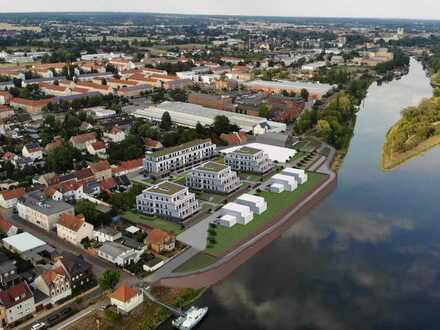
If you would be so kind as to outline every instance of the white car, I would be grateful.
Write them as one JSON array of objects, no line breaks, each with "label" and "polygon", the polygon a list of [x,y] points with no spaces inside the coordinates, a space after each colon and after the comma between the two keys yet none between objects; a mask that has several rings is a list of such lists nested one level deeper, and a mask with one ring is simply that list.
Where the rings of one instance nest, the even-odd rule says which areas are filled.
[{"label": "white car", "polygon": [[42,322],[41,323],[37,323],[32,326],[31,329],[31,330],[35,330],[44,329],[46,327],[46,323]]}]

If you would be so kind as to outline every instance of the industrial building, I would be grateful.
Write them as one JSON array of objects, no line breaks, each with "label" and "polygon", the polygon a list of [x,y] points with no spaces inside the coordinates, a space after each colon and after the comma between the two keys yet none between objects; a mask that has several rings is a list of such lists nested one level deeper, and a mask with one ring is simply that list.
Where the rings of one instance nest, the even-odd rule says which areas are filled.
[{"label": "industrial building", "polygon": [[[232,112],[225,113],[224,111],[205,107],[194,104],[179,102],[172,102],[166,101],[159,105],[153,106],[143,110],[136,110],[134,114],[135,117],[148,119],[154,122],[160,122],[163,114],[167,112],[170,114],[172,121],[179,125],[194,128],[199,123],[203,125],[212,125],[217,116],[227,116],[232,124],[237,125],[241,130],[258,134],[260,130],[259,126],[264,123],[267,128],[266,132],[280,133],[286,131],[286,124],[270,121],[262,117],[258,117]],[[258,130],[254,132],[255,127],[258,127]]]}]

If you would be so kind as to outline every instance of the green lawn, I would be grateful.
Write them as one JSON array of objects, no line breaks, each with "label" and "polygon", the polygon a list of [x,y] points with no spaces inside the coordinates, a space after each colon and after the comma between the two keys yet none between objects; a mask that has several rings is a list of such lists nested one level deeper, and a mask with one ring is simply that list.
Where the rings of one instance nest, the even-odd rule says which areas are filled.
[{"label": "green lawn", "polygon": [[217,242],[212,246],[207,248],[205,251],[210,254],[215,256],[219,256],[232,246],[247,238],[249,236],[267,223],[271,221],[280,214],[287,208],[290,208],[292,204],[306,193],[313,189],[322,182],[326,180],[327,176],[323,174],[313,173],[308,172],[308,182],[298,187],[296,191],[292,192],[284,192],[279,194],[268,192],[261,192],[259,195],[265,198],[268,206],[267,210],[262,215],[255,215],[253,220],[248,225],[240,225],[238,224],[231,228],[219,226],[216,227],[217,236],[215,237]]},{"label": "green lawn", "polygon": [[137,224],[143,224],[149,226],[153,228],[161,229],[168,232],[171,232],[177,235],[183,231],[180,225],[168,220],[156,217],[147,216],[130,211],[127,211],[120,214],[120,216],[130,222]]},{"label": "green lawn", "polygon": [[218,260],[215,257],[201,252],[180,266],[175,270],[174,269],[174,273],[182,273],[189,272],[204,268],[216,262]]},{"label": "green lawn", "polygon": [[202,192],[200,193],[196,193],[196,198],[202,201],[211,202],[209,203],[219,204],[225,199],[229,196],[225,195],[217,194],[213,193]]}]

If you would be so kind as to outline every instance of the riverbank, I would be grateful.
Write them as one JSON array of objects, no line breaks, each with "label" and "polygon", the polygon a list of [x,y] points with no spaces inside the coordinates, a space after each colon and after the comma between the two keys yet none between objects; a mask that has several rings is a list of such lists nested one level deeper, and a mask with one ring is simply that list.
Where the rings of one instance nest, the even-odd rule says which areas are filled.
[{"label": "riverbank", "polygon": [[387,171],[394,169],[410,159],[415,157],[440,144],[440,98],[432,97],[433,98],[423,100],[417,107],[409,107],[402,111],[402,118],[396,123],[392,127],[386,135],[382,150],[381,157],[380,166],[382,170]]},{"label": "riverbank", "polygon": [[381,161],[380,166],[383,171],[390,171],[395,169],[402,165],[409,160],[418,156],[424,153],[434,147],[440,145],[440,135],[437,135],[426,140],[416,146],[412,149],[401,153],[392,152],[392,149],[389,145],[390,141],[387,141],[387,137],[384,139],[386,140],[382,151]]},{"label": "riverbank", "polygon": [[[224,279],[236,269],[254,255],[280,236],[294,224],[301,219],[313,209],[335,189],[337,180],[337,175],[329,170],[327,179],[319,184],[315,189],[290,205],[288,205],[263,228],[250,239],[245,242],[241,242],[215,262],[200,269],[191,271],[187,273],[175,273],[161,279],[156,283],[162,286],[186,288],[195,288],[208,287],[213,285]],[[327,169],[332,159],[328,159],[328,163],[322,165]]]},{"label": "riverbank", "polygon": [[[100,329],[104,330],[121,329],[155,329],[171,317],[170,311],[149,300],[145,299],[144,303],[133,311],[130,315],[121,315],[114,312],[110,309],[103,311],[96,311],[79,320],[73,324],[65,328],[67,330]],[[196,290],[185,288],[181,289],[161,287],[152,287],[152,294],[161,301],[176,308],[180,308],[191,304],[202,296],[205,291],[204,287]]]}]

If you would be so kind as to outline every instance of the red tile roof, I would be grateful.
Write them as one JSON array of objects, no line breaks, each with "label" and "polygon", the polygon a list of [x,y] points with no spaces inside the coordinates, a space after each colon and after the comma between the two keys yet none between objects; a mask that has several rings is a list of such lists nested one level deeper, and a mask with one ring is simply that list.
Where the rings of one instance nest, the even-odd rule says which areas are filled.
[{"label": "red tile roof", "polygon": [[134,169],[141,168],[143,165],[143,158],[141,158],[139,159],[132,160],[121,162],[119,165],[119,166],[112,168],[112,172],[114,173],[118,173],[120,172],[134,170]]},{"label": "red tile roof", "polygon": [[110,298],[126,303],[138,295],[138,292],[134,289],[130,287],[129,287],[127,283],[124,283],[123,285],[116,290],[111,294],[109,296]]},{"label": "red tile roof", "polygon": [[48,104],[52,101],[52,98],[36,100],[32,100],[20,98],[14,98],[11,100],[11,104],[13,103],[26,106],[44,106]]},{"label": "red tile roof", "polygon": [[24,282],[21,282],[16,285],[6,290],[0,291],[0,301],[3,306],[8,309],[16,305],[18,305],[27,300],[33,297],[33,295],[28,285]]},{"label": "red tile roof", "polygon": [[83,216],[75,216],[68,214],[62,214],[59,219],[58,224],[71,230],[77,232],[81,227],[84,224],[85,220]]},{"label": "red tile roof", "polygon": [[113,177],[104,180],[100,182],[100,186],[101,190],[106,191],[110,190],[116,187],[117,187],[117,183],[115,179]]},{"label": "red tile roof", "polygon": [[101,150],[106,148],[106,146],[104,142],[102,141],[98,141],[96,142],[91,144],[92,148],[96,151]]},{"label": "red tile roof", "polygon": [[20,187],[22,188],[18,188],[14,189],[5,191],[1,191],[0,194],[1,195],[3,196],[4,200],[9,200],[22,197],[25,193],[25,188],[24,188]]},{"label": "red tile roof", "polygon": [[91,133],[86,133],[78,135],[71,137],[71,140],[73,144],[83,144],[89,141],[95,140],[96,138],[96,133],[94,132],[89,132]]},{"label": "red tile roof", "polygon": [[89,166],[91,170],[94,174],[107,170],[111,168],[109,162],[106,160],[102,160],[96,163],[90,164],[90,166]]},{"label": "red tile roof", "polygon": [[148,234],[147,239],[149,244],[159,245],[162,244],[168,240],[173,238],[173,235],[165,231],[158,229],[152,229]]},{"label": "red tile roof", "polygon": [[4,218],[1,215],[0,218],[0,231],[4,233],[7,233],[13,225]]}]

